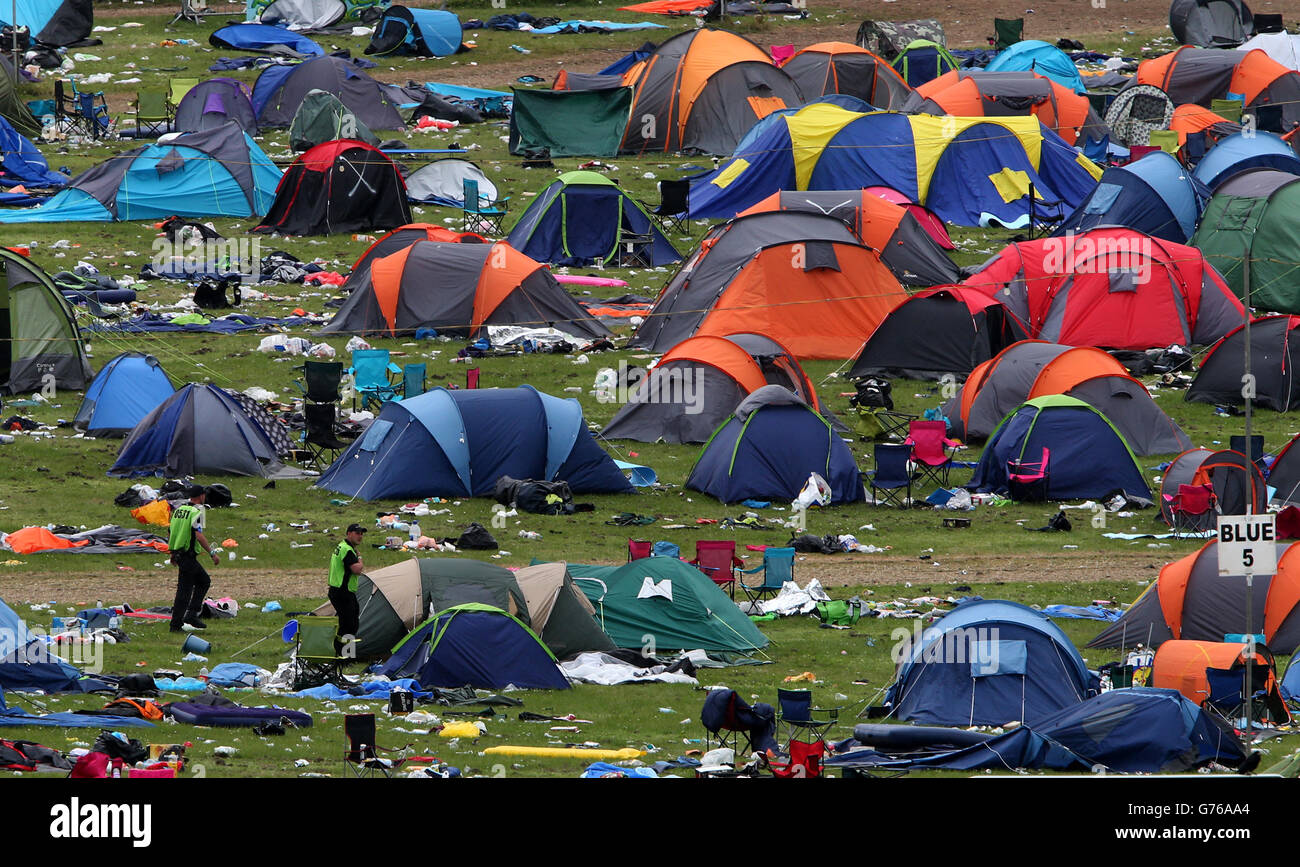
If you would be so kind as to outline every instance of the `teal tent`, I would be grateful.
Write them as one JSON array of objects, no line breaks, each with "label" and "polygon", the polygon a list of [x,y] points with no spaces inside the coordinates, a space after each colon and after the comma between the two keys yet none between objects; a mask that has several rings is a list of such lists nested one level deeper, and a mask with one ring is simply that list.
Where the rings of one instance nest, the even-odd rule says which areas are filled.
[{"label": "teal tent", "polygon": [[632,87],[597,90],[545,90],[514,89],[513,108],[510,117],[509,151],[517,155],[532,150],[547,149],[551,156],[616,156],[627,125],[632,99]]}]

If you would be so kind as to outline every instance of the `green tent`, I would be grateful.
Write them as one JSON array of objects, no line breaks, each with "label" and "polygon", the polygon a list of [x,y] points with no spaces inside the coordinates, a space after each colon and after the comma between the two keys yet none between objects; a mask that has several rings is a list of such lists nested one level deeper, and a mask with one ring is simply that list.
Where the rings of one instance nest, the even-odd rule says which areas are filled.
[{"label": "green tent", "polygon": [[29,138],[39,136],[42,128],[18,93],[15,81],[9,73],[10,67],[5,63],[0,63],[0,113],[17,132]]},{"label": "green tent", "polygon": [[319,89],[312,89],[304,98],[292,120],[289,133],[291,147],[297,151],[305,151],[324,142],[345,139],[359,140],[377,148],[381,142],[365,124],[333,94]]},{"label": "green tent", "polygon": [[634,560],[622,566],[610,567],[568,564],[575,582],[595,607],[597,620],[618,647],[643,651],[650,655],[663,652],[699,649],[712,652],[748,653],[765,647],[769,641],[727,595],[722,589],[695,567],[672,557],[653,557]]},{"label": "green tent", "polygon": [[513,106],[510,118],[509,153],[519,155],[531,150],[547,149],[551,156],[617,156],[628,120],[632,101],[632,87],[620,87],[611,89],[578,91],[556,91],[513,89]]},{"label": "green tent", "polygon": [[0,390],[11,394],[42,389],[53,378],[53,386],[65,390],[83,390],[93,376],[71,306],[43,271],[27,259],[0,246]]},{"label": "green tent", "polygon": [[1248,249],[1250,254],[1250,274],[1251,306],[1260,310],[1294,314],[1300,313],[1300,177],[1286,172],[1257,167],[1235,175],[1217,188],[1205,211],[1190,244],[1199,249],[1239,297],[1244,297],[1244,260]]},{"label": "green tent", "polygon": [[562,659],[585,651],[611,651],[617,648],[595,618],[595,608],[585,595],[577,588],[564,562],[531,565],[517,570],[514,575],[525,598],[533,628],[540,632],[541,639],[556,657]]}]

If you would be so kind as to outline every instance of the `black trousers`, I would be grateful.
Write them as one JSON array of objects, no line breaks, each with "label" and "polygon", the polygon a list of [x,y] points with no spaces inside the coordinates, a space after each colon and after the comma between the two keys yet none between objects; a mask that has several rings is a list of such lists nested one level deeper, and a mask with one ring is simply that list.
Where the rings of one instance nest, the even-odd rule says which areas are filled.
[{"label": "black trousers", "polygon": [[359,630],[359,622],[360,608],[356,594],[345,587],[330,587],[328,591],[328,598],[338,617],[338,633],[335,639],[335,655],[341,655],[343,644],[340,637],[345,636],[356,637]]},{"label": "black trousers", "polygon": [[179,629],[184,621],[197,618],[202,608],[204,599],[211,585],[210,577],[194,554],[177,553],[174,560],[179,568],[177,589],[172,608],[171,629]]}]

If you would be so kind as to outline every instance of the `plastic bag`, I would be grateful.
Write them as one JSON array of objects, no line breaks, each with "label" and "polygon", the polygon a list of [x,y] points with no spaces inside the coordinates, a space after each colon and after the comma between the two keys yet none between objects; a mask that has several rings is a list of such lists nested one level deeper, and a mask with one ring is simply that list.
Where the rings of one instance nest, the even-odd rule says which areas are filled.
[{"label": "plastic bag", "polygon": [[328,344],[323,342],[313,345],[308,353],[314,357],[331,359],[336,356],[336,352],[334,348]]},{"label": "plastic bag", "polygon": [[353,336],[347,343],[345,348],[348,353],[352,353],[358,350],[367,350],[372,348],[370,344],[359,336]]},{"label": "plastic bag", "polygon": [[823,506],[830,503],[833,495],[830,486],[823,477],[816,473],[811,473],[809,479],[791,507],[806,509],[812,506]]}]

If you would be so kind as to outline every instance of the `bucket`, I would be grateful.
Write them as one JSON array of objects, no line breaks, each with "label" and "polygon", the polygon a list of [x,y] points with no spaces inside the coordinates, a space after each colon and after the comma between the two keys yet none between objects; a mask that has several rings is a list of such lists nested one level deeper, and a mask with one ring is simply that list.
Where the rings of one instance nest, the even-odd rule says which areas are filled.
[{"label": "bucket", "polygon": [[395,715],[404,715],[413,711],[414,707],[414,694],[406,691],[393,691],[390,695],[389,713]]},{"label": "bucket", "polygon": [[191,633],[187,637],[182,646],[182,651],[191,652],[201,655],[208,653],[211,647],[211,643]]}]

